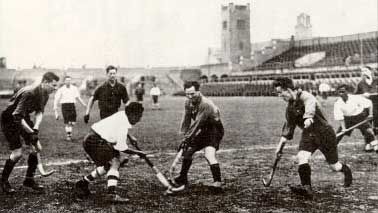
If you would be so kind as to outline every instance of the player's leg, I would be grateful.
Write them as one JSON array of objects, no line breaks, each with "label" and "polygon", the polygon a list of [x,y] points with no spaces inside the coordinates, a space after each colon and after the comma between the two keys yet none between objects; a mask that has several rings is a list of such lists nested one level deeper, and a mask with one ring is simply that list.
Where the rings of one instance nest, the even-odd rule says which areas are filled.
[{"label": "player's leg", "polygon": [[327,162],[330,166],[333,171],[342,172],[344,175],[344,185],[345,187],[349,187],[352,183],[353,177],[352,178],[352,173],[350,169],[346,164],[342,164],[339,160],[338,157],[338,153],[336,141],[336,137],[332,127],[329,127],[322,135],[322,140],[319,149],[323,154],[325,157]]},{"label": "player's leg", "polygon": [[375,146],[374,145],[375,138],[373,130],[370,124],[371,123],[365,123],[365,124],[360,126],[359,129],[364,138],[365,146],[365,151],[368,151],[377,150],[377,147]]},{"label": "player's leg", "polygon": [[9,157],[6,161],[2,172],[1,181],[1,187],[3,191],[4,192],[8,194],[13,194],[15,191],[11,186],[8,181],[9,177],[12,172],[15,165],[18,162],[22,155],[22,145],[20,139],[20,130],[18,126],[13,122],[13,119],[11,115],[8,116],[4,113],[2,113],[1,120],[1,127],[4,135],[8,143],[11,153]]},{"label": "player's leg", "polygon": [[185,150],[183,152],[183,157],[182,164],[179,176],[177,177],[173,180],[171,180],[173,185],[176,187],[176,191],[180,191],[185,189],[185,185],[189,184],[188,183],[188,173],[192,164],[192,158],[193,154],[197,151],[197,148],[194,146],[190,146]]},{"label": "player's leg", "polygon": [[[26,132],[27,131],[21,130],[21,134],[26,144],[29,145],[30,149],[31,149],[28,158],[27,162],[28,166],[26,172],[25,179],[23,183],[24,186],[33,190],[38,191],[43,191],[44,187],[41,185],[35,182],[34,178],[38,163],[37,151],[35,149],[32,145],[32,140],[31,135]],[[39,149],[42,149],[42,147],[39,141],[38,140],[37,145]],[[33,126],[31,121],[28,122],[29,126]]]},{"label": "player's leg", "polygon": [[111,160],[113,155],[113,151],[111,147],[98,135],[95,132],[91,131],[84,139],[83,143],[83,147],[88,156],[93,160],[96,165],[96,169],[89,174],[85,176],[75,184],[75,190],[77,195],[81,198],[88,196],[90,193],[88,186],[90,182],[94,181],[97,178],[102,176],[106,174],[110,167],[109,161]]},{"label": "player's leg", "polygon": [[318,147],[318,143],[317,138],[319,137],[315,134],[316,132],[305,129],[302,133],[302,137],[300,141],[299,147],[299,151],[297,155],[298,165],[298,172],[300,179],[301,184],[298,186],[291,186],[290,188],[294,193],[307,197],[312,198],[313,194],[311,183],[311,168],[309,164],[309,160],[310,160],[312,155]]},{"label": "player's leg", "polygon": [[204,150],[206,159],[209,164],[213,179],[214,182],[212,186],[215,187],[220,188],[222,184],[221,181],[221,172],[220,168],[219,163],[216,157],[216,148],[212,146],[206,146]]},{"label": "player's leg", "polygon": [[107,177],[107,197],[108,201],[115,202],[128,202],[129,200],[128,198],[124,197],[123,197],[118,193],[116,192],[116,188],[118,184],[119,180],[119,170],[121,162],[120,161],[120,156],[118,151],[115,151],[115,153],[114,157],[111,161],[110,169],[109,170],[106,175]]},{"label": "player's leg", "polygon": [[219,121],[211,125],[207,130],[207,139],[202,142],[208,142],[205,144],[207,144],[204,150],[205,152],[205,157],[209,163],[214,182],[213,185],[215,187],[221,187],[221,172],[220,168],[219,163],[216,157],[216,152],[219,148],[219,146],[224,134],[223,124]]}]

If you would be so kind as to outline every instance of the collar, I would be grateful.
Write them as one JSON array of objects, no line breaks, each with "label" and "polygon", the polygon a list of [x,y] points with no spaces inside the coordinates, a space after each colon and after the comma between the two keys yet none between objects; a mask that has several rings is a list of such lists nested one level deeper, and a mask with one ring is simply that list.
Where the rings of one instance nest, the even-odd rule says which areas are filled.
[{"label": "collar", "polygon": [[107,80],[106,83],[106,85],[110,87],[114,87],[118,84],[117,80],[115,80],[115,82],[114,86],[112,86],[109,80]]}]

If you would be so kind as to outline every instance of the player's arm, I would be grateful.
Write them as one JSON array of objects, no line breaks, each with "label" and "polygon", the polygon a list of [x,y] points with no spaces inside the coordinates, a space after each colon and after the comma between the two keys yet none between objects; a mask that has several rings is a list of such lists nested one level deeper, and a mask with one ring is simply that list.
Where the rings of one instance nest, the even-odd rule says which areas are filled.
[{"label": "player's arm", "polygon": [[287,121],[286,121],[283,126],[284,127],[282,127],[281,138],[285,138],[285,141],[290,140],[294,139],[293,138],[294,133],[296,126],[296,125],[291,122]]},{"label": "player's arm", "polygon": [[56,119],[59,119],[58,106],[59,102],[61,98],[61,89],[58,89],[54,97],[54,102],[53,107]]},{"label": "player's arm", "polygon": [[200,129],[202,124],[208,119],[211,113],[211,109],[209,105],[203,105],[201,104],[198,110],[198,114],[195,120],[190,126],[188,130],[185,134],[185,140],[187,140],[189,141],[194,138],[194,137]]},{"label": "player's arm", "polygon": [[27,106],[32,104],[32,97],[30,93],[29,92],[25,92],[20,98],[20,99],[12,115],[17,126],[19,128],[25,129],[25,131],[29,133],[33,133],[33,131],[32,127],[29,126],[24,119],[24,116],[27,114],[26,109]]},{"label": "player's arm", "polygon": [[187,132],[191,124],[191,118],[190,114],[189,103],[187,102],[185,102],[185,106],[184,113],[181,123],[180,128],[180,132],[184,134]]},{"label": "player's arm", "polygon": [[123,97],[121,97],[124,104],[127,105],[128,105],[130,101],[126,87],[122,87],[122,94],[121,92],[122,96]]},{"label": "player's arm", "polygon": [[312,95],[306,92],[307,93],[301,93],[303,94],[299,97],[303,100],[305,107],[305,111],[303,117],[305,119],[304,123],[304,127],[307,128],[314,122],[313,119],[315,115],[317,101],[315,97]]},{"label": "player's arm", "polygon": [[372,117],[373,115],[373,105],[371,100],[362,96],[358,96],[360,97],[357,96],[362,105],[363,106],[365,111],[369,114],[369,117]]},{"label": "player's arm", "polygon": [[43,119],[43,112],[41,111],[39,111],[35,113],[35,123],[33,129],[34,129],[38,130],[41,123]]},{"label": "player's arm", "polygon": [[75,93],[76,93],[75,97],[76,95],[75,99],[78,100],[85,108],[87,106],[83,100],[82,99],[80,95],[80,93],[78,89],[78,88],[75,87]]},{"label": "player's arm", "polygon": [[94,103],[94,96],[91,96],[88,101],[87,108],[86,109],[86,113],[84,114],[89,115]]}]

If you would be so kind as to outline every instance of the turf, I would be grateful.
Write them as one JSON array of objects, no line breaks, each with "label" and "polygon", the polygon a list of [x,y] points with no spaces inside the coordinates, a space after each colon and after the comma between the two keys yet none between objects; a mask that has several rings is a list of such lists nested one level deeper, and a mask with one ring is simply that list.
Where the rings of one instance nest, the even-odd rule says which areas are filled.
[{"label": "turf", "polygon": [[[143,161],[137,158],[131,158],[129,163],[121,170],[120,193],[130,198],[129,204],[112,204],[104,201],[105,179],[97,181],[89,187],[93,193],[88,199],[77,199],[72,190],[75,182],[94,168],[93,164],[85,162],[59,166],[47,166],[45,170],[56,169],[56,173],[50,177],[37,179],[47,187],[45,194],[34,194],[21,187],[25,168],[14,169],[10,181],[17,191],[14,197],[0,193],[0,212],[7,212],[362,212],[378,210],[377,177],[378,154],[374,153],[366,153],[362,151],[364,146],[361,134],[356,131],[352,136],[343,140],[339,148],[340,160],[351,165],[355,180],[350,188],[343,188],[343,176],[330,170],[321,154],[316,152],[311,163],[313,186],[316,193],[313,200],[308,200],[292,195],[288,186],[299,182],[296,165],[292,158],[296,153],[300,130],[296,130],[296,137],[284,151],[284,154],[271,186],[267,187],[262,186],[261,178],[269,174],[273,159],[275,145],[277,144],[284,119],[284,102],[278,98],[272,97],[218,97],[212,99],[220,107],[225,128],[225,134],[218,157],[221,163],[222,175],[224,182],[224,193],[215,194],[206,184],[212,181],[209,167],[201,153],[195,156],[194,162],[189,174],[190,184],[187,190],[174,196],[163,196],[165,189],[157,180],[152,171]],[[139,147],[154,154],[152,160],[163,172],[167,171],[174,158],[174,152],[181,138],[178,131],[183,109],[184,97],[162,97],[161,102],[162,110],[152,110],[150,100],[145,100],[144,104],[146,109],[142,121],[131,131],[139,140]],[[74,130],[74,141],[70,142],[65,141],[63,121],[54,119],[51,101],[47,105],[44,120],[40,128],[40,136],[43,147],[42,155],[45,163],[57,163],[72,160],[86,160],[81,142],[91,126],[83,123],[82,117],[84,109],[78,104],[78,122]],[[0,134],[0,168],[9,154],[7,144],[2,134]],[[332,104],[335,99],[331,98],[323,103],[327,115],[333,126],[338,126],[332,118]],[[98,111],[96,107],[92,111],[90,122],[98,121]],[[26,153],[18,165],[25,165]],[[6,101],[1,99],[0,108],[4,109]]]}]

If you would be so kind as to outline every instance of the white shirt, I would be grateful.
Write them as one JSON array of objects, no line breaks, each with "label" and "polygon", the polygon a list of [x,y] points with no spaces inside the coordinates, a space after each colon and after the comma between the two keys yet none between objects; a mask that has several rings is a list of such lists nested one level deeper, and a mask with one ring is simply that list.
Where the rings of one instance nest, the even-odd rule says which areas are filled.
[{"label": "white shirt", "polygon": [[160,96],[161,94],[161,92],[159,88],[157,87],[152,87],[150,91],[150,95],[153,96]]},{"label": "white shirt", "polygon": [[360,95],[348,95],[348,99],[345,103],[340,96],[337,100],[334,105],[334,117],[336,121],[344,120],[344,116],[354,116],[360,114],[365,109],[363,108],[368,108],[372,107],[372,101]]},{"label": "white shirt", "polygon": [[117,150],[121,151],[125,151],[128,147],[127,142],[127,138],[128,130],[132,128],[131,124],[130,124],[126,115],[125,111],[120,111],[108,117],[93,124],[91,128],[94,131],[109,143],[113,144],[114,148]]},{"label": "white shirt", "polygon": [[77,87],[73,85],[70,85],[70,87],[68,87],[65,85],[63,86],[57,90],[57,91],[54,98],[54,109],[57,109],[58,101],[60,104],[67,103],[76,103],[76,98],[80,97],[79,91]]}]

